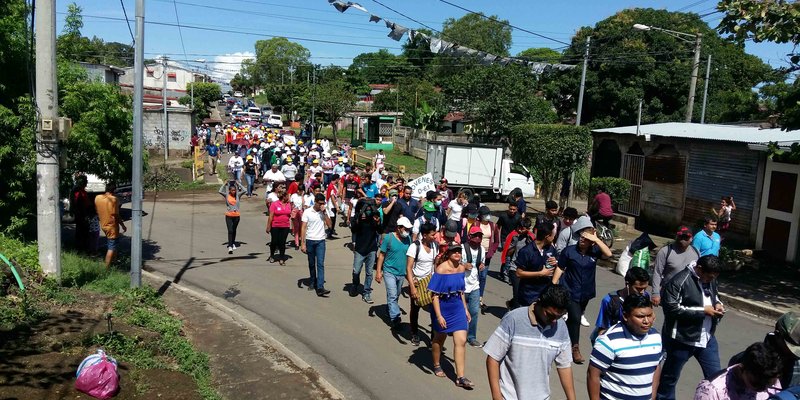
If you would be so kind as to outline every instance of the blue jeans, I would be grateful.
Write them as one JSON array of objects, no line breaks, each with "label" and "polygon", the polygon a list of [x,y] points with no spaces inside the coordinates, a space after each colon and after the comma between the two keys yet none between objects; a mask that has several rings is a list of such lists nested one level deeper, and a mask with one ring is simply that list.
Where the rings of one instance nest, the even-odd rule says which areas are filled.
[{"label": "blue jeans", "polygon": [[700,348],[688,345],[666,337],[663,340],[664,350],[666,355],[666,359],[662,367],[661,376],[656,399],[661,400],[675,400],[675,388],[680,376],[682,368],[689,359],[693,357],[697,359],[700,364],[705,379],[707,379],[721,369],[719,355],[717,339],[713,335],[705,348]]},{"label": "blue jeans", "polygon": [[325,240],[305,240],[311,283],[315,289],[319,290],[324,289],[324,264],[326,245]]},{"label": "blue jeans", "polygon": [[478,318],[480,311],[480,290],[475,290],[468,293],[464,293],[465,299],[471,318],[471,320],[468,326],[467,341],[477,340],[477,332]]},{"label": "blue jeans", "polygon": [[364,296],[369,296],[372,290],[371,286],[373,279],[373,269],[376,259],[376,251],[372,251],[365,255],[362,255],[356,251],[354,253],[354,258],[352,280],[353,287],[357,290],[359,284],[361,271],[363,266],[365,273],[365,277],[363,293]]},{"label": "blue jeans", "polygon": [[256,175],[250,174],[245,174],[245,178],[247,183],[247,195],[250,196],[252,195],[254,186],[255,176]]},{"label": "blue jeans", "polygon": [[395,275],[385,270],[383,272],[383,278],[385,282],[387,302],[390,320],[399,319],[401,314],[400,307],[398,301],[401,290],[405,279],[405,275]]},{"label": "blue jeans", "polygon": [[480,297],[483,297],[485,289],[491,259],[485,259],[484,262],[485,268],[481,271],[479,271],[479,276],[478,274],[480,289]]}]

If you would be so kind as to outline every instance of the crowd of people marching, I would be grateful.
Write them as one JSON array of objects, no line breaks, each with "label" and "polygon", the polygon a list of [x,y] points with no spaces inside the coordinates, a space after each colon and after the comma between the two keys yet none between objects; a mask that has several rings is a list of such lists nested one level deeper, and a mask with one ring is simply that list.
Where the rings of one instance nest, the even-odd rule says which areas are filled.
[{"label": "crowd of people marching", "polygon": [[[266,232],[271,237],[269,262],[285,264],[287,243],[307,255],[309,279],[306,286],[322,298],[331,294],[325,286],[326,241],[337,237],[337,227],[351,231],[348,246],[353,254],[352,282],[348,294],[373,305],[373,284],[384,285],[391,328],[401,330],[401,294],[407,286],[411,345],[420,346],[420,312],[430,313],[433,375],[445,378],[440,356],[447,337],[452,336],[457,386],[471,388],[476,384],[465,376],[466,346],[484,349],[491,396],[496,399],[549,399],[551,365],[555,364],[566,398],[575,399],[571,365],[587,362],[580,350],[581,326],[590,326],[583,313],[597,295],[595,280],[598,259],[610,258],[611,250],[595,235],[594,218],[607,219],[612,199],[601,189],[587,213],[549,201],[543,214],[531,214],[520,191],[512,194],[507,209],[495,217],[477,194],[449,189],[446,178],[418,199],[403,178],[388,175],[382,150],[361,170],[351,161],[347,145],[334,149],[329,141],[297,138],[292,131],[276,131],[247,126],[228,126],[217,130],[203,129],[195,140],[209,158],[212,173],[223,150],[232,154],[226,166],[231,178],[218,189],[226,202],[227,253],[236,251],[241,198],[259,196],[254,187],[260,180],[268,215]],[[720,273],[718,220],[727,225],[735,208],[732,198],[726,198],[698,233],[685,226],[677,229],[674,241],[657,252],[653,268],[629,268],[620,289],[601,296],[598,317],[589,339],[593,345],[588,360],[587,389],[591,399],[673,399],[683,365],[691,358],[698,359],[704,378],[696,388],[695,399],[766,399],[784,389],[800,385],[800,316],[788,312],[762,342],[752,344],[722,368],[715,336],[726,311],[718,295],[716,279]],[[487,306],[483,298],[490,267],[509,287],[508,311],[493,334],[483,343],[477,336],[478,319]],[[655,327],[654,307],[663,307],[665,319],[661,333]]]}]

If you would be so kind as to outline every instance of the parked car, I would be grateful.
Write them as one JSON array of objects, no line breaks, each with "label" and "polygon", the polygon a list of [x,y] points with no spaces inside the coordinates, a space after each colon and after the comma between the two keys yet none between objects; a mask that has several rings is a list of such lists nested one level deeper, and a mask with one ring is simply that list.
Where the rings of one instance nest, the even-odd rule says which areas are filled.
[{"label": "parked car", "polygon": [[283,127],[283,124],[281,116],[276,114],[272,114],[268,116],[267,125],[269,126],[273,126],[271,127],[279,128]]},{"label": "parked car", "polygon": [[247,112],[251,118],[251,119],[258,120],[260,119],[262,114],[260,109],[257,107],[249,107],[247,111]]},{"label": "parked car", "polygon": [[272,114],[273,108],[271,105],[261,106],[261,111],[263,115],[268,115]]},{"label": "parked car", "polygon": [[234,93],[234,97],[243,97],[243,93],[240,91],[235,91]]}]

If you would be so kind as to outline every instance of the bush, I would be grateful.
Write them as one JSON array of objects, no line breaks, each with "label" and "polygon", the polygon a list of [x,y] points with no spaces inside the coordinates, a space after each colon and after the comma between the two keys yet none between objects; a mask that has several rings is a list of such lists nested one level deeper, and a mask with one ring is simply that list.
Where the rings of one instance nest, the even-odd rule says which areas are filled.
[{"label": "bush", "polygon": [[621,178],[604,177],[600,178],[591,178],[590,195],[592,199],[598,192],[597,188],[601,186],[605,188],[606,193],[608,193],[612,200],[612,204],[616,210],[619,205],[624,203],[629,200],[631,184],[628,180]]},{"label": "bush", "polygon": [[181,180],[179,176],[165,165],[163,165],[147,172],[144,177],[143,182],[144,189],[153,191],[162,190],[171,190],[176,188],[181,184]]}]

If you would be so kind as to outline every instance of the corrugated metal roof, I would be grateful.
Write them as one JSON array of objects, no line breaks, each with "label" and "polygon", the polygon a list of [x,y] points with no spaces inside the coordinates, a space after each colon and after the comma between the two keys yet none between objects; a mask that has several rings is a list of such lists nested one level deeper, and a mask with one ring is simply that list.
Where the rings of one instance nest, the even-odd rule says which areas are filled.
[{"label": "corrugated metal roof", "polygon": [[[744,126],[671,122],[673,123],[664,123],[641,125],[639,131],[641,135],[647,135],[690,139],[719,140],[746,143],[761,143],[765,144],[771,142],[800,142],[800,130],[792,131],[783,131],[779,128],[767,129],[762,129],[758,127]],[[628,126],[593,130],[592,132],[636,135],[637,126]]]}]

